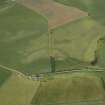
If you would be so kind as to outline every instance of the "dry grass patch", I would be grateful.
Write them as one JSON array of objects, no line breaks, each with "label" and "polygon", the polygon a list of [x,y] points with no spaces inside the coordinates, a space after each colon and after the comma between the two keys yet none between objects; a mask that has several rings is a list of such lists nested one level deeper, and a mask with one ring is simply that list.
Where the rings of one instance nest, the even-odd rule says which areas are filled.
[{"label": "dry grass patch", "polygon": [[42,81],[41,86],[38,90],[34,98],[33,97],[32,105],[71,105],[72,103],[84,101],[87,102],[91,102],[92,100],[97,101],[104,100],[105,93],[101,80],[97,76],[93,75],[86,73],[88,74],[82,73],[73,73],[75,74],[65,75],[60,75],[56,76],[52,79],[48,80],[49,81],[43,82]]},{"label": "dry grass patch", "polygon": [[13,74],[9,80],[8,78],[8,82],[7,80],[0,89],[0,105],[29,105],[31,100],[32,100],[32,98],[36,91],[39,84],[39,82],[35,81],[37,82],[28,79],[25,77],[23,77],[19,75]]}]

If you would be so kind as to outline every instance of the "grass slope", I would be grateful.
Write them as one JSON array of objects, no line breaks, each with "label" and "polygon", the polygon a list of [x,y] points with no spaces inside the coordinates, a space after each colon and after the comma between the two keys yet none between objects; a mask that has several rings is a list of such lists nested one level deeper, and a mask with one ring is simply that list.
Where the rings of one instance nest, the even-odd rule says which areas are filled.
[{"label": "grass slope", "polygon": [[30,103],[32,99],[32,98],[36,91],[38,86],[39,86],[39,82],[30,80],[25,77],[23,77],[19,75],[17,75],[13,73],[13,74],[10,79],[6,82],[5,83],[0,89],[0,105],[30,105]]},{"label": "grass slope", "polygon": [[[69,64],[70,65],[71,59],[72,58],[78,59],[78,63],[80,59],[80,61],[90,62],[94,61],[95,57],[95,51],[97,48],[97,42],[100,38],[104,36],[105,33],[104,28],[102,25],[98,24],[99,23],[95,21],[89,17],[84,17],[86,18],[83,18],[74,22],[66,24],[60,27],[50,31],[53,37],[54,41],[54,49],[53,49],[55,54],[56,60],[59,63],[56,65],[60,66],[64,64],[63,63],[68,65]],[[76,65],[79,65],[75,63],[73,63]],[[68,64],[67,63],[68,61]]]},{"label": "grass slope", "polygon": [[35,73],[40,72],[49,71],[49,61],[47,52],[48,48],[48,33],[47,35],[48,29],[47,24],[47,20],[37,13],[30,10],[18,4],[15,4],[12,8],[8,8],[8,9],[2,12],[0,12],[0,49],[2,49],[0,52],[0,64],[11,68],[14,69],[16,69],[24,73]]},{"label": "grass slope", "polygon": [[[53,78],[42,82],[35,96],[32,101],[32,105],[71,105],[77,103],[77,104],[79,103],[86,102],[87,104],[89,101],[91,105],[91,101],[96,102],[96,105],[98,105],[98,104],[100,101],[103,102],[103,104],[101,105],[105,105],[103,101],[105,97],[105,91],[104,89],[101,81],[100,78],[92,74],[88,73],[75,73],[71,74],[59,74],[52,77]],[[84,104],[79,104],[82,105]]]},{"label": "grass slope", "polygon": [[105,5],[105,0],[54,0],[56,1],[64,4],[67,5],[76,7],[84,11],[87,11],[91,17],[92,17],[97,20],[104,22],[105,20],[105,11],[104,13],[105,8],[104,3]]},{"label": "grass slope", "polygon": [[6,82],[11,75],[12,74],[11,71],[7,71],[3,69],[0,68],[0,87]]}]

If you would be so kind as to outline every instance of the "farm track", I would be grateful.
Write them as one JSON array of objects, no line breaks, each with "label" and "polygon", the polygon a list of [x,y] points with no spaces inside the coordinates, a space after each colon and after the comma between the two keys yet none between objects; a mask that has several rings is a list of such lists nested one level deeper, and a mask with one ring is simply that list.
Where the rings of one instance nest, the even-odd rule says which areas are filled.
[{"label": "farm track", "polygon": [[[105,72],[105,69],[103,68],[99,68],[95,67],[97,68],[90,67],[86,67],[82,69],[77,68],[79,69],[73,69],[65,68],[61,70],[61,69],[56,71],[56,72],[53,73],[57,74],[69,73],[78,72],[86,72],[84,71],[90,72]],[[52,74],[52,72],[48,72],[44,73],[39,73],[42,74],[46,74],[44,75],[48,74]],[[85,69],[86,70],[84,70],[84,69]],[[93,70],[90,70],[91,69]]]},{"label": "farm track", "polygon": [[[62,103],[58,103],[55,105],[104,105],[105,101],[101,100],[103,101],[99,100],[100,101],[94,100],[89,101],[91,100],[87,101],[75,102],[68,104]],[[46,105],[53,105],[53,103],[49,103]]]},{"label": "farm track", "polygon": [[[73,69],[65,68],[62,70],[58,70],[54,73],[59,74],[65,73],[76,72],[80,72],[84,70],[78,69]],[[91,67],[87,67],[83,69],[87,69],[87,71],[91,72],[95,72],[93,71],[98,72],[104,72],[105,70],[104,68],[95,68]],[[6,66],[0,65],[0,68],[2,68],[16,73],[21,75],[22,76],[27,76],[21,72],[20,72],[17,70],[10,68]],[[47,72],[45,73],[39,73],[42,74],[51,74],[51,72]],[[95,69],[93,70],[88,70],[90,69]]]},{"label": "farm track", "polygon": [[20,76],[25,76],[25,74],[23,74],[23,73],[18,71],[18,70],[13,69],[3,65],[0,65],[0,68],[2,68],[16,73],[22,75]]}]

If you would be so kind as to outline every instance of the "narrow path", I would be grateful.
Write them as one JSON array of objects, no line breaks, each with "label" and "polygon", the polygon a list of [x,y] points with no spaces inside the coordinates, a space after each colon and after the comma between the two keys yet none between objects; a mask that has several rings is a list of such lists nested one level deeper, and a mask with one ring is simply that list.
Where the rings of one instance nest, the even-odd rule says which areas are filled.
[{"label": "narrow path", "polygon": [[23,73],[18,71],[18,70],[13,69],[3,65],[0,65],[0,69],[1,68],[14,72],[19,74],[23,76],[25,76],[25,74],[23,74]]}]

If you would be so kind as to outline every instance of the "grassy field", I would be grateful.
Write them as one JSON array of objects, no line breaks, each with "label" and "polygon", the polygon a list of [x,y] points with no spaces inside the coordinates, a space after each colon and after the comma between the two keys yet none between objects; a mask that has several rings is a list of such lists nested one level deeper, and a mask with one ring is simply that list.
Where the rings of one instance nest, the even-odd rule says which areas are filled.
[{"label": "grassy field", "polygon": [[[0,89],[0,105],[30,105],[30,103],[32,99],[32,98],[36,91],[39,85],[39,82],[38,81],[34,81],[30,80],[25,77],[23,77],[19,75],[13,73],[12,75],[8,80],[8,82],[7,80]],[[1,76],[0,78],[1,80]]]},{"label": "grassy field", "polygon": [[8,67],[14,69],[18,70],[24,73],[35,73],[40,72],[49,71],[49,67],[48,48],[48,24],[46,19],[42,16],[37,13],[30,10],[18,4],[13,4],[15,5],[11,7],[13,8],[9,8],[2,12],[0,12],[0,49],[2,49],[0,52],[0,65],[3,65]]},{"label": "grassy field", "polygon": [[[96,71],[95,67],[102,66],[100,67],[105,67],[105,37],[105,26],[99,23],[99,21],[104,21],[105,17],[104,11],[105,9],[104,4],[105,2],[102,0],[94,2],[94,0],[55,0],[66,5],[63,5],[55,2],[51,0],[39,0],[31,1],[27,0],[27,3],[32,3],[29,10],[29,5],[26,7],[14,1],[8,0],[0,0],[0,61],[0,105],[105,105],[105,74],[104,69],[100,69]],[[49,55],[50,50],[53,52],[51,52],[55,57],[55,61],[56,71],[62,71],[62,72],[49,74],[43,75],[42,80],[37,81],[28,76],[23,75],[19,72],[21,72],[27,75],[31,74],[32,75],[39,73],[50,72],[50,68]],[[34,4],[35,3],[43,4],[38,7],[42,12],[45,12],[45,17],[41,15],[38,11],[36,13],[36,8]],[[69,22],[67,19],[76,17],[81,16],[81,12],[84,14],[82,18],[79,19],[75,18],[75,21]],[[59,25],[59,27],[49,30],[49,20],[52,22],[51,25]],[[70,69],[81,70],[79,71],[63,72],[64,70],[72,70]],[[96,66],[89,66],[97,58]],[[49,49],[50,45],[48,40],[52,41],[52,48]],[[89,69],[89,67],[93,67],[95,69]],[[87,17],[87,12],[90,14]],[[49,40],[50,36],[53,39]],[[71,14],[68,15],[69,11]],[[69,23],[64,24],[65,22]],[[40,6],[43,8],[39,8]],[[35,8],[31,10],[31,8]],[[74,7],[68,7],[72,6]]]},{"label": "grassy field", "polygon": [[0,87],[8,80],[12,73],[11,71],[7,71],[3,69],[0,68]]},{"label": "grassy field", "polygon": [[[88,64],[82,62],[84,61],[89,63],[95,60],[95,51],[97,48],[97,41],[101,38],[99,37],[103,37],[105,32],[104,30],[104,26],[99,24],[99,23],[91,17],[94,17],[96,16],[97,20],[98,18],[94,12],[96,12],[94,11],[100,12],[95,9],[96,8],[100,9],[99,8],[98,2],[96,1],[95,5],[92,0],[85,1],[79,0],[81,1],[69,0],[71,1],[65,0],[66,1],[60,0],[62,1],[56,0],[55,1],[66,4],[73,7],[77,7],[80,9],[89,13],[89,16],[87,17],[85,17],[73,22],[70,22],[62,26],[51,30],[50,32],[55,40],[54,45],[54,50],[56,61],[56,70],[58,70],[68,68],[80,68],[86,66],[88,66]],[[53,1],[44,0],[34,1],[22,0],[24,1],[19,0],[19,4],[20,3],[33,10],[36,11],[36,10],[48,18],[48,23],[49,25],[49,21],[53,22],[53,17],[55,17],[54,20],[55,21],[58,16],[58,15],[54,12],[57,12],[58,13],[56,9],[58,9],[60,14],[60,11],[62,10],[63,6],[58,3],[57,4]],[[68,8],[67,10],[65,9],[63,10],[68,11],[69,9],[69,8],[65,6],[63,7]],[[43,63],[42,59],[38,61],[41,62],[44,67]],[[52,15],[48,13],[51,12],[52,14]],[[52,7],[57,7],[52,9]],[[69,10],[70,14],[73,14],[70,12]],[[97,13],[97,15],[101,15]],[[90,16],[90,14],[92,14],[92,16]],[[64,15],[65,17],[67,16],[65,15]],[[59,21],[61,19],[60,17]],[[58,21],[54,22],[57,23],[57,22]],[[46,61],[45,58],[44,60]],[[46,66],[48,63],[47,61],[47,63]],[[102,3],[101,1],[100,3]],[[90,9],[91,11],[89,11]],[[93,12],[91,13],[89,12]],[[41,52],[37,52],[39,53]],[[40,54],[36,54],[38,55]],[[95,6],[92,6],[93,5]],[[63,14],[62,15],[63,17]],[[61,17],[60,15],[59,16]],[[42,39],[43,41],[43,38]],[[33,58],[33,55],[32,56]],[[47,60],[48,62],[48,59]],[[38,68],[39,70],[39,67]]]},{"label": "grassy field", "polygon": [[[61,65],[61,69],[63,66],[70,69],[70,65],[74,64],[73,65],[75,66],[82,65],[80,61],[84,61],[89,63],[90,62],[94,61],[95,57],[95,51],[97,48],[97,42],[100,38],[104,36],[105,32],[104,30],[104,26],[101,25],[90,17],[86,17],[84,18],[83,18],[74,22],[71,22],[60,27],[52,30],[50,32],[54,40],[53,46],[54,46],[53,51],[55,55],[56,61],[57,62],[56,67],[57,65],[59,66],[58,69]],[[77,61],[75,60],[78,59]],[[74,57],[74,61],[73,59]]]},{"label": "grassy field", "polygon": [[[94,74],[86,73],[75,73],[71,74],[60,74],[52,76],[53,77],[45,81],[42,81],[40,86],[35,96],[32,101],[32,105],[72,105],[74,103],[87,102],[87,103],[92,101],[97,103],[101,101],[103,102],[103,101],[105,97],[105,92],[101,79]],[[101,104],[104,105],[104,104],[105,103]],[[82,105],[81,103],[80,105]],[[99,104],[95,104],[97,105]]]},{"label": "grassy field", "polygon": [[[22,72],[26,74],[33,74],[42,72],[46,72],[50,71],[50,65],[48,51],[48,39],[48,22],[45,18],[34,11],[30,10],[25,7],[20,5],[21,4],[13,4],[15,5],[10,8],[9,8],[2,12],[0,12],[0,20],[1,24],[0,25],[0,49],[2,49],[0,52],[0,65],[2,65]],[[104,27],[90,17],[86,17],[78,20],[74,22],[70,22],[64,25],[54,29],[50,30],[50,34],[53,35],[54,43],[54,52],[56,60],[56,70],[58,70],[66,68],[80,68],[89,65],[85,63],[82,61],[88,62],[90,62],[89,63],[95,59],[95,58],[94,54],[97,46],[97,40],[105,34]]]},{"label": "grassy field", "polygon": [[104,3],[105,5],[105,0],[55,0],[55,1],[62,3],[66,5],[73,6],[85,11],[86,11],[90,14],[88,15],[95,19],[101,22],[104,22],[105,20],[105,11],[104,13],[105,8]]}]

